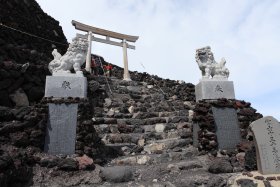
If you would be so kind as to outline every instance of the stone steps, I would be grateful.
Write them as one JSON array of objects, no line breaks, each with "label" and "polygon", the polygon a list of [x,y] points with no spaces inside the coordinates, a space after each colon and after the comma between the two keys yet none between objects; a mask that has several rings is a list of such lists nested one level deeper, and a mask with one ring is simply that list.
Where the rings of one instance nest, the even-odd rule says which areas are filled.
[{"label": "stone steps", "polygon": [[94,125],[95,129],[98,133],[134,133],[155,132],[164,132],[173,131],[179,129],[187,128],[191,128],[192,124],[189,122],[180,122],[178,123],[158,123],[150,125],[141,125],[141,126],[137,124],[136,125],[116,124],[96,124]]},{"label": "stone steps", "polygon": [[172,151],[174,149],[179,149],[188,147],[192,142],[192,136],[191,129],[192,125],[189,119],[189,113],[190,103],[186,103],[179,100],[175,97],[166,98],[166,96],[153,86],[148,86],[144,83],[128,82],[114,79],[110,81],[112,92],[111,97],[105,99],[103,117],[94,117],[93,120],[95,129],[105,145],[118,150],[122,152],[126,155],[131,155],[136,154],[132,160],[142,163],[145,158],[139,157],[139,154],[153,154],[157,155]]},{"label": "stone steps", "polygon": [[140,154],[123,156],[113,159],[108,165],[112,166],[113,165],[138,165],[155,164],[159,164],[169,162],[184,160],[185,163],[193,163],[199,153],[197,149],[191,146],[187,146],[189,147],[179,149],[175,151],[166,152],[159,154],[153,154],[155,153],[149,154]]},{"label": "stone steps", "polygon": [[192,136],[192,132],[188,132],[183,130],[185,129],[181,129],[179,130],[167,132],[157,132],[137,133],[115,133],[99,134],[99,136],[103,141],[105,143],[137,143],[138,141],[143,139],[145,142],[149,141],[158,140],[171,139],[175,138],[179,138],[184,139],[193,137]]},{"label": "stone steps", "polygon": [[161,154],[161,153],[175,149],[181,148],[185,148],[192,144],[192,138],[189,138],[183,139],[179,137],[175,138],[170,138],[158,140],[148,140],[146,141],[145,139],[134,136],[130,136],[129,134],[124,134],[121,136],[114,136],[110,137],[111,143],[105,136],[105,138],[101,140],[103,141],[105,145],[119,150],[120,151],[121,151],[126,155],[134,153],[140,153],[157,154]]},{"label": "stone steps", "polygon": [[188,117],[186,116],[173,116],[171,117],[155,117],[143,119],[131,118],[120,118],[122,119],[114,118],[107,118],[95,117],[92,119],[94,123],[94,125],[105,124],[115,125],[113,124],[121,125],[132,125],[137,126],[154,125],[158,124],[177,123],[188,123],[189,121]]},{"label": "stone steps", "polygon": [[165,150],[173,149],[175,148],[186,147],[192,143],[192,138],[183,139],[179,138],[169,138],[171,139],[155,140],[151,140],[147,141],[146,145],[144,147],[144,152],[145,150],[148,154],[155,153],[161,153]]}]

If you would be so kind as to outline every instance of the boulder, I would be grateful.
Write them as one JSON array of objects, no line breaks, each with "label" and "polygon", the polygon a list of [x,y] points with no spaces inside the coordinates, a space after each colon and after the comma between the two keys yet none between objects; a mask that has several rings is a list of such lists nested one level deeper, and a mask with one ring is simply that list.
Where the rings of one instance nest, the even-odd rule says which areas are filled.
[{"label": "boulder", "polygon": [[80,171],[81,170],[91,170],[95,169],[95,166],[92,159],[86,155],[81,156],[83,157],[77,157],[75,158],[78,162]]},{"label": "boulder", "polygon": [[133,180],[134,176],[133,175],[134,171],[131,167],[113,166],[115,167],[110,167],[102,168],[100,172],[100,177],[105,181],[117,183],[123,182],[127,182]]},{"label": "boulder", "polygon": [[79,166],[77,161],[71,158],[65,158],[67,159],[62,159],[58,165],[58,167],[60,170],[69,171],[73,171],[78,170],[78,168]]},{"label": "boulder", "polygon": [[213,160],[208,169],[209,172],[212,173],[218,174],[219,173],[229,173],[233,172],[233,168],[229,161],[228,161],[224,159],[216,159],[214,160]]},{"label": "boulder", "polygon": [[29,101],[27,96],[24,91],[20,88],[16,90],[16,91],[9,95],[11,100],[15,103],[16,106],[29,106]]}]

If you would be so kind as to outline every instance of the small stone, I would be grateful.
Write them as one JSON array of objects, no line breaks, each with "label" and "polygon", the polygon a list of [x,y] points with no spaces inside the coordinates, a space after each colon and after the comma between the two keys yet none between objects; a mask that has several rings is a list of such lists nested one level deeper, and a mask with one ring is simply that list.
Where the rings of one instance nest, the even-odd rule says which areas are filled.
[{"label": "small stone", "polygon": [[11,99],[15,104],[17,106],[29,106],[29,101],[27,96],[24,91],[20,88],[16,90],[16,91],[9,95]]},{"label": "small stone", "polygon": [[277,180],[276,177],[272,176],[270,177],[266,177],[266,180],[270,181],[273,180]]},{"label": "small stone", "polygon": [[162,143],[152,143],[150,144],[145,146],[144,149],[144,150],[150,154],[153,153],[158,153],[162,152],[162,151],[164,148],[164,144]]},{"label": "small stone", "polygon": [[99,175],[104,180],[110,182],[118,183],[123,182],[127,182],[133,180],[133,172],[134,172],[132,168],[131,167],[115,166],[114,167],[110,167],[102,168]]},{"label": "small stone", "polygon": [[211,163],[209,169],[207,170],[211,173],[229,173],[233,172],[233,168],[229,161],[228,161],[224,159],[217,159],[215,160]]},{"label": "small stone", "polygon": [[226,186],[227,182],[225,179],[219,176],[215,177],[210,178],[210,179],[207,184],[207,187],[222,187]]},{"label": "small stone", "polygon": [[242,187],[257,187],[258,185],[259,184],[255,184],[253,180],[249,179],[239,179],[236,181],[239,186]]},{"label": "small stone", "polygon": [[253,177],[253,174],[249,172],[244,172],[241,174],[249,177]]},{"label": "small stone", "polygon": [[113,109],[110,109],[107,113],[106,115],[110,117],[114,116],[115,112]]},{"label": "small stone", "polygon": [[58,166],[59,169],[67,171],[71,171],[78,170],[78,162],[75,160],[71,158],[65,158],[67,159],[62,159]]},{"label": "small stone", "polygon": [[165,124],[156,124],[155,127],[155,131],[159,133],[164,132],[165,128]]},{"label": "small stone", "polygon": [[137,144],[142,147],[145,145],[145,139],[139,139]]},{"label": "small stone", "polygon": [[129,113],[132,113],[130,114],[134,113],[134,106],[130,106],[128,109]]},{"label": "small stone", "polygon": [[236,158],[241,166],[244,166],[245,160],[245,153],[243,152],[241,152],[237,154],[236,157]]},{"label": "small stone", "polygon": [[174,95],[170,98],[173,100],[177,100],[178,99],[177,95]]},{"label": "small stone", "polygon": [[115,162],[119,165],[135,165],[137,162],[137,158],[135,157],[128,157],[126,158],[120,159]]},{"label": "small stone", "polygon": [[149,156],[143,155],[145,156],[138,156],[137,159],[137,163],[141,165],[143,165],[150,161],[151,158]]},{"label": "small stone", "polygon": [[158,180],[157,179],[153,179],[153,182],[158,182]]},{"label": "small stone", "polygon": [[80,170],[93,169],[95,169],[95,167],[93,163],[93,160],[89,157],[86,155],[81,156],[83,157],[76,157],[77,162],[78,160],[79,168]]},{"label": "small stone", "polygon": [[262,176],[255,176],[254,179],[259,180],[264,180],[264,177]]}]

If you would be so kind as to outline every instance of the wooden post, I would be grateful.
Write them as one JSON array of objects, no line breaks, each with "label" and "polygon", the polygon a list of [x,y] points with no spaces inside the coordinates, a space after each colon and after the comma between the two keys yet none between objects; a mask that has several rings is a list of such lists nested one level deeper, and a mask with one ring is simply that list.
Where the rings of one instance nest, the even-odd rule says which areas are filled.
[{"label": "wooden post", "polygon": [[127,44],[125,38],[123,41],[123,53],[124,69],[124,75],[123,80],[130,81],[131,81],[131,80],[128,68],[128,64],[127,51]]},{"label": "wooden post", "polygon": [[88,33],[88,41],[89,45],[88,46],[88,50],[86,60],[86,68],[85,66],[86,71],[90,72],[91,74],[91,51],[92,37],[92,33],[90,30]]}]

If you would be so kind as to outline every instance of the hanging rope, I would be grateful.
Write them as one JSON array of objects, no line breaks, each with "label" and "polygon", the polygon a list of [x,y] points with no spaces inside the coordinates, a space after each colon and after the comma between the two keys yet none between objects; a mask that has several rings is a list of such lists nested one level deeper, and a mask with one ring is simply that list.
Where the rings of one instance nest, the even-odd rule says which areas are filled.
[{"label": "hanging rope", "polygon": [[0,26],[4,27],[11,30],[19,32],[23,34],[31,36],[37,38],[44,40],[49,42],[58,44],[66,46],[68,46],[68,44],[66,44],[58,42],[44,38],[30,33],[28,33],[24,31],[19,30],[9,26],[5,25],[2,23],[0,23]]},{"label": "hanging rope", "polygon": [[[105,74],[105,79],[107,83],[110,93],[112,94],[112,90],[111,89],[106,75]],[[100,56],[98,56],[102,69],[104,73],[105,73],[102,62]]]}]

